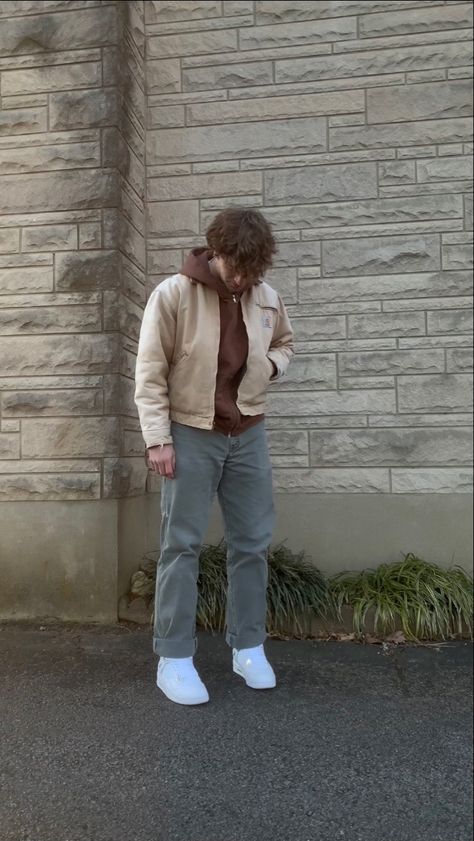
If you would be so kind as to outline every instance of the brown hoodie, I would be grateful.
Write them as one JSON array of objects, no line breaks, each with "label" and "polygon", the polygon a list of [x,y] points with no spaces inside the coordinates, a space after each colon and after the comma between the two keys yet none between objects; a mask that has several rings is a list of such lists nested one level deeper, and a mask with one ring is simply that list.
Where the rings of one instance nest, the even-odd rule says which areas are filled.
[{"label": "brown hoodie", "polygon": [[191,282],[199,282],[215,290],[219,296],[220,322],[220,338],[218,358],[218,367],[216,379],[214,428],[227,435],[235,436],[240,434],[263,419],[263,414],[255,416],[243,416],[237,406],[237,395],[239,386],[245,370],[248,352],[248,338],[239,297],[246,292],[233,293],[229,291],[223,282],[210,271],[209,264],[211,254],[207,248],[195,248],[188,256],[181,271],[182,274],[190,278]]}]

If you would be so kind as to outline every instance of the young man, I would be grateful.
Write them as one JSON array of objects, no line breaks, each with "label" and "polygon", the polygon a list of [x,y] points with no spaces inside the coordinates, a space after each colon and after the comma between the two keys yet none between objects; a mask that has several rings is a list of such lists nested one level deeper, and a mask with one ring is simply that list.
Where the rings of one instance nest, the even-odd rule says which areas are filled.
[{"label": "young man", "polygon": [[258,211],[230,208],[218,214],[206,232],[207,248],[193,249],[180,272],[162,282],[153,292],[145,309],[138,350],[135,397],[147,450],[149,467],[163,477],[162,490],[161,555],[157,570],[153,651],[160,656],[156,683],[169,699],[185,705],[208,702],[209,696],[194,666],[199,557],[213,499],[216,493],[223,513],[228,550],[227,563],[228,591],[226,611],[226,640],[233,650],[233,669],[253,689],[273,688],[277,680],[264,652],[268,553],[274,522],[271,470],[263,414],[268,384],[283,375],[293,352],[291,326],[280,296],[262,280],[276,250],[269,223]]}]

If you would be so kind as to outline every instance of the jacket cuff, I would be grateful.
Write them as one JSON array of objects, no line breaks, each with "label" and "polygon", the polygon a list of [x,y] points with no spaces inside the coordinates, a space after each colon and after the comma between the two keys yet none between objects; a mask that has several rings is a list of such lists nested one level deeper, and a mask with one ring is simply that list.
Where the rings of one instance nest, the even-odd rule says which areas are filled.
[{"label": "jacket cuff", "polygon": [[162,430],[150,431],[144,431],[142,432],[145,442],[147,450],[148,449],[154,446],[169,444],[173,444],[173,439],[169,431],[161,429]]},{"label": "jacket cuff", "polygon": [[279,363],[279,355],[274,352],[270,351],[267,355],[268,360],[273,363],[272,368],[273,370],[273,364],[276,368],[276,372],[270,377],[270,381],[274,382],[281,378],[284,375],[285,371]]}]

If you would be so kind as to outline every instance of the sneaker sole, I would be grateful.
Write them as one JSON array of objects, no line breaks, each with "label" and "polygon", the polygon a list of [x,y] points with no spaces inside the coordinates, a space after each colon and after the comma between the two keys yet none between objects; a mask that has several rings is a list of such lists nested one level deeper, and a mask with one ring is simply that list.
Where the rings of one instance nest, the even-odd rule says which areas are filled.
[{"label": "sneaker sole", "polygon": [[202,696],[193,698],[182,699],[177,696],[173,695],[173,693],[169,691],[157,680],[156,683],[157,687],[161,690],[166,697],[173,702],[182,705],[199,705],[204,704],[209,702],[209,696],[205,697]]},{"label": "sneaker sole", "polygon": [[240,670],[238,666],[234,665],[233,668],[233,672],[244,679],[246,685],[250,688],[259,690],[272,689],[276,687],[276,680],[273,680],[273,682],[265,684],[256,684],[252,683],[246,678],[244,673]]}]

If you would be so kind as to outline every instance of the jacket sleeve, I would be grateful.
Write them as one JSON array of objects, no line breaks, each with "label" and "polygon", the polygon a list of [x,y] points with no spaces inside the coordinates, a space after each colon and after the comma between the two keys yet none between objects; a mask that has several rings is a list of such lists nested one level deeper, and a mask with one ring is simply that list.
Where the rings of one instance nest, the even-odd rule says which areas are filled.
[{"label": "jacket sleeve", "polygon": [[285,373],[291,358],[294,354],[293,337],[293,330],[284,304],[279,295],[279,308],[272,339],[267,356],[273,362],[277,369],[277,373],[271,379],[275,381],[282,377]]},{"label": "jacket sleeve", "polygon": [[141,327],[136,367],[135,402],[137,406],[143,436],[147,447],[173,442],[170,430],[170,423],[168,385],[168,376],[174,352],[176,332],[176,316],[179,293],[171,288],[168,282],[164,281],[151,295],[146,306]]}]

